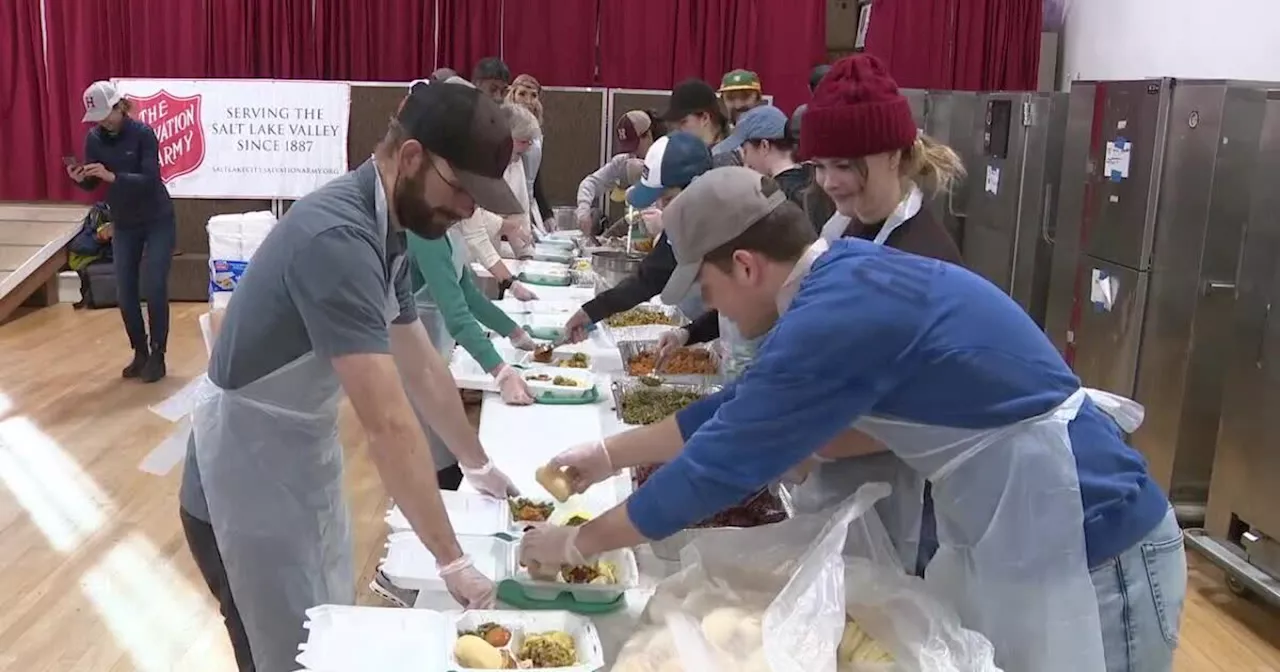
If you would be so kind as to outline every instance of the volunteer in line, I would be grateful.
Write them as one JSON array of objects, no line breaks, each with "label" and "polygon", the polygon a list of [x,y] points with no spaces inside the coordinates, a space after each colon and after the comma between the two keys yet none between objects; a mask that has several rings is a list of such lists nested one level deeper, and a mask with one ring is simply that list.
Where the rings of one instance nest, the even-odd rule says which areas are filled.
[{"label": "volunteer in line", "polygon": [[[518,371],[505,363],[485,332],[486,328],[506,337],[519,350],[533,351],[537,344],[512,319],[485,296],[475,283],[474,274],[468,267],[466,250],[459,231],[454,227],[441,239],[427,239],[411,233],[408,241],[413,263],[411,270],[418,312],[438,353],[448,363],[455,344],[460,344],[484,370],[493,376],[506,403],[520,405],[533,404],[533,398]],[[442,443],[431,437],[436,465],[442,469],[452,463]]]},{"label": "volunteer in line", "polygon": [[[150,126],[129,116],[132,105],[109,81],[97,81],[88,87],[81,96],[85,106],[84,122],[94,124],[84,139],[84,164],[68,164],[66,174],[87,192],[107,184],[105,200],[112,214],[113,232],[111,242],[119,308],[134,355],[122,372],[124,378],[139,378],[145,382],[156,382],[166,375],[165,355],[170,319],[168,284],[176,234],[175,214],[170,196],[161,178],[158,141]],[[143,318],[141,300],[147,302],[147,323]],[[149,340],[147,333],[148,321],[151,331]]]},{"label": "volunteer in line", "polygon": [[699,137],[711,150],[715,167],[727,165],[741,165],[741,156],[735,151],[731,151],[720,145],[730,135],[730,122],[723,103],[709,84],[699,79],[690,79],[677,84],[670,95],[667,108],[662,117],[674,130],[686,131]]},{"label": "volunteer in line", "polygon": [[[531,567],[583,563],[584,557],[669,536],[736,503],[818,456],[835,458],[888,448],[934,483],[940,547],[924,580],[957,609],[965,625],[992,639],[998,664],[1009,671],[1170,670],[1187,576],[1182,536],[1168,501],[1124,437],[1141,423],[1142,407],[1125,399],[1083,388],[1045,336],[1020,307],[988,281],[958,266],[855,239],[821,240],[773,181],[741,168],[723,168],[700,177],[664,211],[664,224],[679,263],[663,295],[675,302],[698,280],[708,304],[730,317],[750,336],[772,329],[747,376],[661,422],[561,453],[550,464],[565,468],[577,492],[623,468],[666,462],[628,501],[581,527],[542,526],[522,537],[521,560]],[[827,483],[845,498],[857,484]],[[851,426],[877,439],[870,443],[849,432]]]},{"label": "volunteer in line", "polygon": [[504,100],[512,79],[511,71],[505,62],[497,57],[485,57],[478,61],[472,70],[470,83],[487,95],[496,103],[501,104]]},{"label": "volunteer in line", "polygon": [[467,480],[483,493],[502,498],[515,492],[510,480],[493,465],[467,419],[447,367],[432,346],[414,304],[405,257],[405,227],[427,238],[438,238],[478,206],[497,213],[518,213],[521,205],[502,178],[512,152],[510,132],[501,109],[475,89],[449,83],[415,84],[370,160],[297,201],[265,239],[238,286],[213,347],[207,377],[192,414],[193,434],[180,497],[188,543],[208,584],[221,603],[242,670],[293,671],[306,609],[324,603],[353,604],[355,579],[349,524],[342,493],[343,451],[338,439],[338,405],[345,392],[365,430],[371,455],[386,488],[437,561],[446,586],[463,607],[486,608],[494,603],[495,587],[461,551],[440,498],[430,446],[413,411],[418,408],[458,458]]},{"label": "volunteer in line", "polygon": [[[788,117],[774,106],[762,105],[749,110],[741,117],[732,134],[720,146],[729,151],[740,152],[746,166],[760,173],[774,178],[788,198],[799,204],[810,181],[809,173],[795,162],[794,155],[795,143],[787,134]],[[755,340],[746,338],[715,310],[709,310],[698,316],[686,327],[669,330],[663,334],[659,342],[659,349],[664,352],[689,343],[701,343],[719,339],[725,355],[724,370],[727,375],[736,376],[748,366],[758,344]]]},{"label": "volunteer in line", "polygon": [[576,216],[580,230],[593,234],[597,222],[593,221],[591,215],[592,208],[596,207],[603,190],[623,189],[635,181],[630,175],[638,171],[649,150],[657,140],[666,134],[665,125],[657,118],[655,113],[644,110],[631,110],[620,116],[615,129],[614,148],[619,152],[604,165],[581,181],[578,188],[576,200]]},{"label": "volunteer in line", "polygon": [[[527,185],[530,221],[538,235],[546,234],[545,220],[551,214],[540,178],[540,172],[546,136],[539,134],[530,147],[521,157]],[[518,104],[524,107],[532,113],[540,128],[544,128],[544,108],[541,99],[542,88],[540,82],[530,74],[521,74],[515,78],[506,95],[506,102]]]},{"label": "volunteer in line", "polygon": [[730,122],[736,125],[743,114],[763,104],[763,98],[761,81],[757,73],[743,69],[737,69],[726,73],[723,77],[718,91],[729,114]]},{"label": "volunteer in line", "polygon": [[[815,157],[817,179],[839,210],[822,232],[828,243],[845,236],[860,238],[915,254],[963,265],[961,255],[949,233],[923,206],[925,200],[948,192],[963,175],[963,166],[954,152],[917,131],[907,101],[875,57],[860,55],[841,60],[823,81],[807,112],[803,140],[805,155]],[[827,494],[826,483],[856,484],[878,481],[893,483],[895,492],[875,505],[908,571],[921,573],[933,552],[934,527],[924,479],[893,454],[885,453],[818,465],[805,484],[795,488],[795,504],[800,511],[816,510],[839,503],[839,494]],[[707,314],[685,327],[671,330],[662,336],[660,348],[709,341],[721,336],[723,327]],[[743,154],[754,162],[758,154],[748,143]],[[743,117],[744,126],[750,117],[770,108],[758,108]]]},{"label": "volunteer in line", "polygon": [[[635,208],[646,209],[644,215],[650,223],[659,213],[647,210],[656,205],[662,207],[673,199],[696,178],[711,169],[712,158],[706,145],[691,133],[676,132],[659,139],[646,154],[644,177],[628,191],[628,202]],[[590,325],[632,308],[657,296],[675,268],[675,258],[666,235],[658,233],[651,251],[641,262],[635,273],[614,287],[601,293],[586,303],[567,320],[565,328],[570,343],[585,340]]]},{"label": "volunteer in line", "polygon": [[520,211],[503,217],[480,207],[458,226],[470,259],[484,268],[497,280],[502,291],[510,290],[514,297],[523,301],[537,299],[536,294],[517,280],[500,253],[504,236],[511,250],[511,255],[518,258],[531,256],[533,243],[529,211],[528,191],[521,156],[531,148],[536,138],[540,137],[542,131],[532,113],[524,107],[513,103],[504,103],[501,108],[508,120],[514,149],[503,177],[517,199]]}]

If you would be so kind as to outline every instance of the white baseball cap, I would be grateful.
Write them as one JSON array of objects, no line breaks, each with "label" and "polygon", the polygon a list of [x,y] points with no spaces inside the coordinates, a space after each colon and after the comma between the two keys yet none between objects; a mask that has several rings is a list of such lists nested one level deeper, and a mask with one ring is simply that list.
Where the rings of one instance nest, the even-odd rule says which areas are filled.
[{"label": "white baseball cap", "polygon": [[82,96],[85,112],[82,121],[88,123],[99,123],[108,117],[115,105],[121,101],[123,97],[111,82],[103,80],[94,82],[86,88]]}]

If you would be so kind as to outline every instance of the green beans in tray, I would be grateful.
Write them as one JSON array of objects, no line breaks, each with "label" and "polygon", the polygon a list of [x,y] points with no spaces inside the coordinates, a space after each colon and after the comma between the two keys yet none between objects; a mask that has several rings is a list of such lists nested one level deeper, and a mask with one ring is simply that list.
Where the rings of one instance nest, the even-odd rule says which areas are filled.
[{"label": "green beans in tray", "polygon": [[617,416],[627,425],[647,425],[655,423],[700,399],[719,390],[719,386],[706,386],[668,383],[655,386],[651,386],[630,381],[625,382],[615,381],[612,386]]}]

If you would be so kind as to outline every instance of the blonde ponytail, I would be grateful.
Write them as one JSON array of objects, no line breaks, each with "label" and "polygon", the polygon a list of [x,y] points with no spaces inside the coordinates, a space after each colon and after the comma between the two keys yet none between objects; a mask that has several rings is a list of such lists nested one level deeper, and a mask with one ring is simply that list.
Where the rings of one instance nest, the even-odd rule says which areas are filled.
[{"label": "blonde ponytail", "polygon": [[966,174],[966,170],[958,154],[948,146],[941,143],[924,133],[920,133],[910,148],[904,152],[901,170],[903,177],[910,179],[929,195],[950,193],[955,186]]}]

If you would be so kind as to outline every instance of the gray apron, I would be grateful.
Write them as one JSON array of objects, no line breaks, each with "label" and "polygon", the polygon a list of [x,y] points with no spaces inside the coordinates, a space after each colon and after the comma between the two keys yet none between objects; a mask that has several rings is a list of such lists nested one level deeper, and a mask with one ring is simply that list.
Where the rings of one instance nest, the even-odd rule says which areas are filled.
[{"label": "gray apron", "polygon": [[[206,381],[192,412],[195,453],[213,527],[235,602],[244,623],[258,672],[285,672],[296,669],[297,646],[304,638],[305,610],[321,604],[353,604],[355,596],[350,524],[342,492],[343,452],[338,433],[338,408],[343,390],[330,362],[310,352],[239,390],[224,390]],[[385,194],[379,177],[375,187],[377,240],[385,240],[389,224]],[[390,270],[384,314],[388,326],[399,313],[394,280],[404,259],[401,255]]]},{"label": "gray apron", "polygon": [[[450,360],[457,342],[448,330],[443,314],[428,291],[424,287],[415,294],[415,302],[420,319],[425,327],[433,346],[447,364]],[[457,458],[450,452],[445,443],[434,431],[416,403],[413,403],[415,413],[429,440],[433,461],[436,469],[441,470],[452,466],[457,463]],[[448,229],[446,236],[451,247],[452,259],[455,280],[460,282],[468,262],[468,253],[460,229],[455,225]]]},{"label": "gray apron", "polygon": [[[917,565],[923,510],[925,479],[916,471],[910,468],[892,451],[875,454],[824,462],[815,467],[804,482],[792,488],[793,501],[798,511],[812,512],[838,504],[865,483],[884,482],[892,485],[892,493],[874,506],[898,552],[904,568],[908,573],[914,573]],[[901,225],[919,212],[924,197],[918,188],[913,188],[886,222],[872,242],[880,246]],[[848,225],[850,219],[836,213],[823,229],[822,240],[831,242],[840,238]],[[861,431],[866,420],[861,420],[852,426]]]}]

